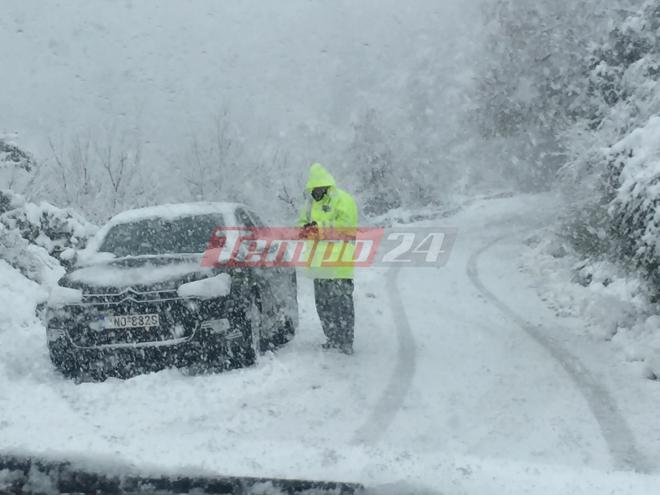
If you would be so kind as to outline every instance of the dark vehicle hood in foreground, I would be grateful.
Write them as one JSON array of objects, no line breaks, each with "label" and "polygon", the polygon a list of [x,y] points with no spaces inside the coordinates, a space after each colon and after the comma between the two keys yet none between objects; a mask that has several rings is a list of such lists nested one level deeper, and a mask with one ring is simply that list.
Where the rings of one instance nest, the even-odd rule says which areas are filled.
[{"label": "dark vehicle hood in foreground", "polygon": [[360,484],[342,482],[236,477],[212,475],[191,475],[157,474],[148,476],[135,473],[131,467],[115,464],[104,467],[102,463],[93,468],[91,462],[78,463],[61,460],[40,459],[22,455],[0,454],[0,492],[5,493],[40,493],[49,494],[72,493],[107,493],[119,495],[130,494],[151,494],[156,493],[164,495],[188,493],[209,494],[262,494],[266,493],[315,495],[316,494],[339,495],[360,494],[365,492]]}]

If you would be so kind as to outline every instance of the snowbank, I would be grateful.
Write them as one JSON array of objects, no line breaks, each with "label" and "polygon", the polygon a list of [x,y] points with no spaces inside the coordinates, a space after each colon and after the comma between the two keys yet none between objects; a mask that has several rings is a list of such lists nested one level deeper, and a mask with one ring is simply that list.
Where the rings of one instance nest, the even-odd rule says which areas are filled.
[{"label": "snowbank", "polygon": [[640,276],[613,263],[601,260],[586,261],[577,257],[555,232],[541,231],[526,240],[530,248],[524,256],[526,266],[537,278],[540,295],[558,316],[579,318],[586,323],[585,331],[594,338],[610,341],[620,350],[623,358],[635,365],[644,377],[655,379],[660,378],[660,335],[657,331],[660,325],[660,308],[653,302],[653,293],[648,284],[642,281]]},{"label": "snowbank", "polygon": [[5,261],[0,259],[0,390],[8,390],[6,382],[18,379],[22,380],[32,377],[43,379],[52,373],[46,345],[46,337],[44,328],[36,317],[36,308],[38,303],[46,299],[47,291],[35,282],[29,280]]}]

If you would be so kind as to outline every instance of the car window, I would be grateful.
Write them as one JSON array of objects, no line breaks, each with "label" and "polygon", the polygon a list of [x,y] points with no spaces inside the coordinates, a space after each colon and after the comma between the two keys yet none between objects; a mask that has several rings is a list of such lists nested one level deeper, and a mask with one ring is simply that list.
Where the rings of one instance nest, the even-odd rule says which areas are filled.
[{"label": "car window", "polygon": [[196,215],[172,219],[152,218],[117,225],[111,228],[101,244],[100,251],[112,253],[118,257],[186,253],[202,253],[206,248],[212,233],[218,226],[223,224],[221,215]]}]

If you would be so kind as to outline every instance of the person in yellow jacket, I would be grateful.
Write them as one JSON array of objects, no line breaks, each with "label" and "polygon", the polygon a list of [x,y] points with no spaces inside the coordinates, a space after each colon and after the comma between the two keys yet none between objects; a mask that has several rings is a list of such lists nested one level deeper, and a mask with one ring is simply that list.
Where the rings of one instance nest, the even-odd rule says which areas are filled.
[{"label": "person in yellow jacket", "polygon": [[[353,298],[354,284],[353,280],[354,268],[351,262],[354,249],[353,238],[358,224],[358,209],[354,198],[347,192],[338,188],[332,175],[320,164],[316,163],[311,166],[306,188],[306,203],[299,216],[298,226],[302,228],[302,237],[319,240],[316,245],[315,255],[310,258],[309,269],[314,279],[315,302],[317,311],[327,342],[322,346],[327,349],[335,348],[347,354],[353,354],[354,326],[354,303]],[[320,266],[329,260],[333,262],[333,266]]]}]

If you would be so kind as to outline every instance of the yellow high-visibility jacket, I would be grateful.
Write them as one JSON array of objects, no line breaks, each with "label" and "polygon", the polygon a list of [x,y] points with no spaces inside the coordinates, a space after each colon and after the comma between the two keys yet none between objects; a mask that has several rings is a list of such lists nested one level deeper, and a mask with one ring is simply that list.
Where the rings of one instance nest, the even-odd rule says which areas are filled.
[{"label": "yellow high-visibility jacket", "polygon": [[[354,198],[347,192],[337,188],[334,178],[322,165],[316,163],[311,166],[309,178],[306,185],[307,201],[299,216],[298,223],[299,227],[312,222],[316,222],[318,226],[321,240],[325,236],[333,238],[332,229],[336,229],[344,236],[354,235],[358,225],[358,209]],[[354,267],[349,261],[353,259],[354,251],[354,242],[345,240],[343,241],[321,241],[316,244],[316,250],[309,263],[309,274],[314,278],[339,279],[353,279]],[[328,192],[321,201],[315,201],[311,196],[311,191],[318,187],[329,187]],[[341,261],[341,266],[330,267],[321,265],[323,258],[335,261]]]}]

